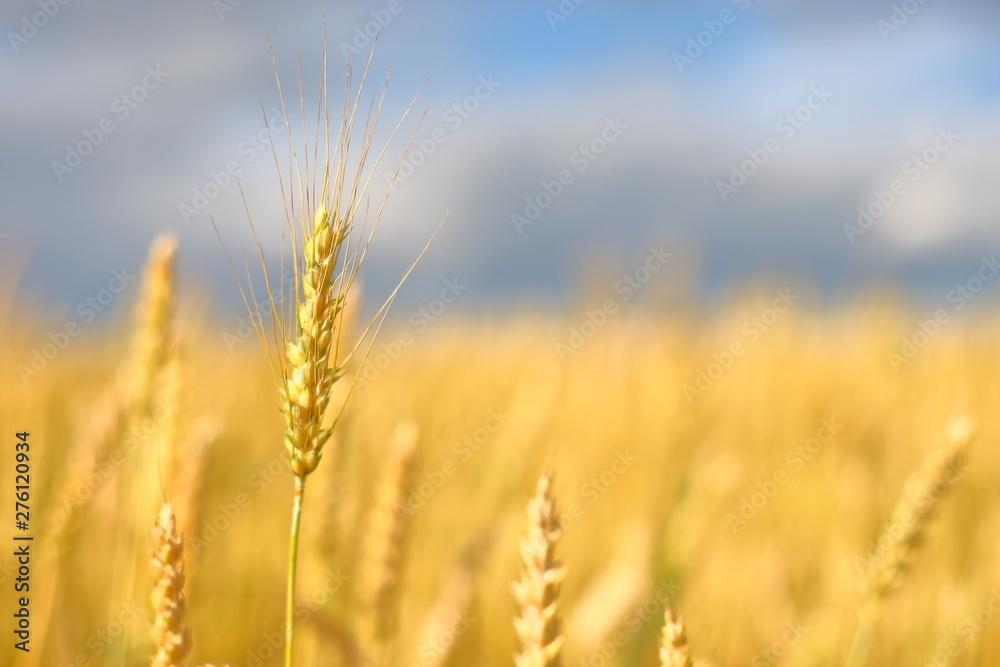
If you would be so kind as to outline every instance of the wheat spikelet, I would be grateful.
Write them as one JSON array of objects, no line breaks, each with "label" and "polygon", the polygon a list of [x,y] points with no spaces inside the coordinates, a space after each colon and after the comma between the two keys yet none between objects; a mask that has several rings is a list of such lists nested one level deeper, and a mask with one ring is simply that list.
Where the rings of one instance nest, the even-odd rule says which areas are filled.
[{"label": "wheat spikelet", "polygon": [[869,566],[863,581],[863,595],[865,599],[884,599],[899,585],[900,577],[914,560],[916,552],[925,539],[927,529],[935,511],[963,471],[966,452],[974,433],[971,423],[965,419],[952,423],[943,444],[936,449],[920,471],[909,479],[889,522],[878,542],[878,550]]},{"label": "wheat spikelet", "polygon": [[665,608],[664,623],[662,630],[659,653],[660,661],[660,667],[693,667],[693,663],[690,657],[688,649],[686,630],[680,615],[673,610],[669,604]]},{"label": "wheat spikelet", "polygon": [[154,589],[151,599],[154,616],[152,627],[152,636],[154,647],[153,667],[177,667],[182,664],[190,648],[190,634],[184,623],[186,605],[183,590],[185,577],[184,573],[183,540],[176,532],[175,518],[169,503],[163,503],[152,533],[152,561],[155,577]]},{"label": "wheat spikelet", "polygon": [[868,560],[862,579],[858,627],[848,653],[846,667],[863,667],[867,662],[882,601],[897,588],[901,577],[913,561],[918,549],[926,537],[926,532],[935,511],[963,472],[966,452],[974,436],[974,428],[970,420],[963,418],[951,422],[942,444],[936,448],[920,471],[909,479],[890,519]]},{"label": "wheat spikelet", "polygon": [[522,577],[514,586],[514,594],[520,608],[520,615],[515,621],[515,628],[520,640],[520,651],[515,657],[516,667],[560,667],[563,639],[558,618],[559,594],[565,569],[555,558],[555,546],[561,532],[552,489],[552,478],[547,472],[539,479],[535,496],[528,505],[528,535],[521,541]]},{"label": "wheat spikelet", "polygon": [[161,235],[153,241],[145,269],[143,283],[143,294],[136,312],[136,330],[130,367],[125,376],[135,419],[143,419],[151,413],[159,381],[173,349],[173,316],[174,312],[176,239],[170,235]]},{"label": "wheat spikelet", "polygon": [[[309,554],[317,572],[324,571],[332,559],[346,559],[346,554],[342,553],[342,548],[348,540],[356,547],[350,539],[351,526],[357,511],[358,482],[353,472],[358,447],[350,447],[351,415],[347,412],[339,418],[337,430],[332,434],[326,447],[333,458],[323,470],[312,475],[310,483],[318,501],[310,519],[305,520],[308,531],[303,537],[311,547]],[[358,317],[362,302],[362,292],[360,284],[354,284],[345,300],[339,327],[343,336],[353,340],[359,338]],[[349,397],[350,386],[348,381],[340,381],[333,384],[330,400],[332,405],[344,405]],[[346,375],[356,373],[355,364],[348,364],[341,370]]]},{"label": "wheat spikelet", "polygon": [[284,375],[283,382],[279,384],[280,406],[286,422],[285,441],[293,474],[303,478],[317,468],[323,448],[333,431],[333,427],[324,427],[323,422],[335,377],[335,347],[340,331],[334,324],[343,306],[339,283],[334,281],[349,222],[321,204],[314,216],[312,227],[304,242],[304,272],[301,278],[301,295],[297,294],[296,316],[298,328],[297,335],[286,342]]},{"label": "wheat spikelet", "polygon": [[405,532],[404,517],[397,509],[408,485],[413,470],[418,434],[417,426],[410,421],[399,425],[393,434],[388,458],[377,483],[373,507],[367,520],[359,579],[358,597],[361,604],[358,633],[360,642],[368,656],[375,661],[385,642],[394,634],[399,579]]}]

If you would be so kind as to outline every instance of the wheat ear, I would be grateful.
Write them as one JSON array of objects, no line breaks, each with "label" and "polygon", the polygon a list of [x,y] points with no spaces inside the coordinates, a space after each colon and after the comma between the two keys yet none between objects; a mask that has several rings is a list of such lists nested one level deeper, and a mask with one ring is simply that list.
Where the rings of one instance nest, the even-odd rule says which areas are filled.
[{"label": "wheat ear", "polygon": [[190,650],[190,634],[184,623],[186,604],[183,591],[185,576],[184,572],[183,539],[176,531],[175,519],[170,503],[163,503],[152,533],[152,561],[155,577],[154,590],[151,598],[154,615],[152,626],[152,636],[154,647],[152,667],[179,667]]},{"label": "wheat ear", "polygon": [[950,424],[944,441],[938,446],[918,473],[909,479],[890,519],[878,540],[876,550],[870,555],[862,579],[858,627],[851,645],[846,662],[847,667],[863,667],[867,662],[882,601],[897,588],[901,577],[914,560],[918,549],[924,541],[929,524],[944,497],[958,480],[964,469],[966,452],[974,436],[974,427],[968,419],[959,419]]},{"label": "wheat ear", "polygon": [[[348,66],[341,123],[336,139],[331,135],[327,83],[327,33],[324,7],[324,40],[322,70],[315,136],[311,146],[304,126],[301,147],[292,132],[286,133],[291,160],[287,184],[283,174],[279,178],[293,258],[294,286],[288,315],[283,289],[276,298],[269,282],[262,244],[254,233],[268,289],[268,316],[249,303],[258,303],[251,281],[239,286],[255,330],[269,356],[278,384],[281,411],[285,421],[284,443],[295,480],[290,538],[286,619],[285,667],[291,667],[294,660],[294,624],[295,586],[302,511],[306,477],[315,470],[358,379],[355,375],[340,405],[328,415],[333,386],[357,352],[361,352],[358,368],[363,365],[400,287],[429,246],[429,240],[352,346],[342,344],[345,302],[358,275],[396,177],[391,179],[370,224],[365,218],[371,202],[368,191],[377,168],[403,120],[390,133],[383,148],[372,155],[374,139],[388,85],[388,78],[378,99],[373,98],[362,121],[362,90],[375,51],[370,51],[357,93],[353,93],[350,62]],[[272,54],[283,116],[290,121],[273,50]],[[358,119],[365,124],[360,147],[352,144]],[[299,80],[299,106],[303,119],[306,115],[301,76]],[[278,166],[277,150],[272,140],[272,153]],[[404,120],[412,108],[412,102],[403,115]]]},{"label": "wheat ear", "polygon": [[412,475],[419,429],[411,422],[404,422],[397,427],[392,437],[389,454],[376,487],[373,508],[369,514],[359,577],[359,598],[362,606],[359,617],[359,639],[368,657],[367,662],[377,664],[386,642],[394,634],[399,583],[405,532],[403,514],[398,510]]},{"label": "wheat ear", "polygon": [[693,667],[693,663],[688,650],[686,630],[680,615],[668,604],[665,609],[664,624],[662,629],[659,653],[660,659],[660,667]]},{"label": "wheat ear", "polygon": [[49,547],[44,553],[54,560],[53,571],[37,596],[35,618],[39,644],[43,646],[52,622],[52,616],[61,581],[62,559],[75,519],[95,495],[93,487],[84,497],[79,492],[81,482],[122,442],[123,436],[149,414],[158,395],[159,378],[172,346],[171,324],[173,309],[175,255],[177,246],[175,238],[169,235],[161,235],[152,244],[146,265],[142,295],[135,311],[136,324],[130,355],[120,367],[114,380],[94,407],[74,447],[70,461],[59,484],[50,522],[46,527],[46,536]]},{"label": "wheat ear", "polygon": [[133,344],[131,367],[125,376],[134,419],[139,420],[146,418],[151,412],[163,372],[167,365],[167,361],[174,351],[174,335],[173,326],[176,286],[175,273],[177,241],[172,235],[165,234],[156,238],[151,247],[145,270],[142,298],[137,309],[136,335]]},{"label": "wheat ear", "polygon": [[559,594],[565,568],[556,560],[555,547],[561,532],[552,489],[552,478],[547,472],[539,479],[534,497],[528,505],[528,533],[521,542],[522,574],[520,580],[514,584],[514,594],[520,609],[520,615],[515,621],[515,628],[520,641],[520,652],[514,656],[516,667],[560,667],[563,639],[558,618]]}]

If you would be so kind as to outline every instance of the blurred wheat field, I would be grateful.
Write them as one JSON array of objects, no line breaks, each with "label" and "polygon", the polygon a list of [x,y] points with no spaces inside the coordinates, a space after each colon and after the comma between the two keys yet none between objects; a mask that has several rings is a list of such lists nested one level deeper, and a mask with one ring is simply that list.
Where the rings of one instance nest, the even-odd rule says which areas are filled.
[{"label": "blurred wheat field", "polygon": [[[410,422],[415,445],[412,469],[394,504],[404,534],[395,584],[398,614],[389,643],[389,665],[511,665],[519,643],[513,625],[524,511],[540,474],[549,469],[562,529],[555,553],[565,566],[559,602],[566,665],[655,665],[666,601],[682,611],[694,665],[843,665],[857,626],[862,570],[910,475],[934,451],[955,415],[967,415],[978,427],[965,467],[928,528],[926,539],[877,620],[869,665],[990,665],[1000,652],[1000,562],[994,494],[1000,480],[996,447],[1000,351],[992,313],[943,327],[918,353],[894,370],[890,358],[918,320],[886,296],[824,310],[797,303],[751,342],[743,327],[773,304],[774,290],[757,289],[721,308],[678,307],[668,314],[617,313],[570,355],[557,351],[572,321],[526,314],[494,319],[443,317],[390,362],[379,363],[352,400],[306,495],[298,606],[300,665],[352,665],[359,660],[351,627],[366,611],[357,591],[366,576],[365,545],[398,426]],[[166,408],[175,436],[145,441],[97,483],[67,532],[61,553],[43,539],[41,526],[57,517],[74,448],[121,362],[129,322],[84,333],[35,377],[23,382],[17,370],[46,339],[26,337],[27,323],[42,315],[6,299],[1,420],[7,433],[31,431],[37,540],[32,576],[39,588],[53,581],[53,560],[62,563],[44,646],[23,657],[6,641],[0,648],[3,664],[82,665],[149,665],[151,608],[148,534],[164,497],[173,503],[185,536],[187,618],[193,637],[192,664],[280,665],[290,485],[271,373],[255,340],[234,346],[224,338],[234,325],[191,309],[182,293],[177,344],[181,362],[175,404]],[[5,610],[14,569],[0,556]],[[13,488],[13,467],[4,459],[0,489]],[[745,343],[743,353],[721,363],[734,341]],[[694,395],[700,372],[716,376]]]}]

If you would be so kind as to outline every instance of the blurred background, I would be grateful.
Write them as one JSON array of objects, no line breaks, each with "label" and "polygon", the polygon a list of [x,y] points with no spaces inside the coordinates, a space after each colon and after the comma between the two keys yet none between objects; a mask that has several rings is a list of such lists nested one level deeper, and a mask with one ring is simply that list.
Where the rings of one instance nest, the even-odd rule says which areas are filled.
[{"label": "blurred background", "polygon": [[[363,63],[375,31],[382,31],[369,82],[374,93],[392,67],[381,141],[423,85],[411,114],[377,169],[372,201],[379,201],[383,177],[403,160],[403,174],[386,210],[364,281],[381,294],[446,214],[445,228],[400,298],[415,307],[436,295],[447,278],[469,285],[456,310],[539,300],[549,306],[573,294],[582,274],[598,266],[632,269],[655,243],[674,252],[671,277],[687,276],[684,290],[710,296],[762,273],[807,276],[829,297],[889,281],[918,296],[940,299],[997,246],[996,150],[1000,147],[997,5],[987,2],[831,3],[754,0],[727,2],[386,2],[328,2],[331,103],[340,101],[347,54]],[[285,141],[268,35],[291,103],[297,106],[296,56],[301,58],[307,115],[314,126],[323,34],[319,2],[260,3],[247,0],[206,0],[176,5],[153,2],[61,3],[51,19],[37,2],[5,2],[0,17],[8,37],[0,67],[4,83],[1,230],[5,262],[25,264],[23,289],[48,303],[72,307],[107,282],[111,268],[133,268],[155,232],[172,229],[180,236],[190,280],[210,283],[216,308],[242,308],[211,219],[237,256],[250,239],[238,179],[259,230],[280,230],[284,215],[263,117],[270,118],[276,140]],[[551,200],[544,189],[565,170],[572,181]]]},{"label": "blurred background", "polygon": [[[542,470],[551,470],[564,528],[556,552],[568,567],[560,599],[567,665],[653,665],[666,601],[683,610],[697,667],[844,664],[857,635],[876,637],[868,664],[986,666],[1000,653],[1000,510],[997,278],[1000,123],[1000,6],[983,1],[691,2],[327,0],[328,81],[334,128],[352,58],[355,91],[375,34],[380,36],[362,96],[364,109],[391,72],[369,168],[369,224],[394,178],[344,334],[354,339],[444,218],[440,233],[404,286],[366,365],[348,364],[356,389],[307,491],[300,586],[301,665],[358,665],[374,603],[366,582],[392,581],[395,628],[382,647],[389,667],[507,666],[518,647],[511,582],[520,577],[526,506]],[[193,663],[253,667],[280,664],[291,481],[272,371],[254,335],[226,254],[241,274],[246,253],[257,303],[268,305],[248,216],[254,223],[275,289],[290,282],[280,170],[288,183],[288,134],[313,145],[321,90],[324,34],[321,2],[15,0],[0,6],[0,135],[0,431],[32,434],[35,651],[28,657],[0,643],[0,666],[149,665],[152,576],[148,533],[163,500],[173,501],[187,544],[187,624],[194,634]],[[886,561],[903,582],[866,624],[858,622],[859,582]],[[5,545],[0,552],[0,607],[13,606],[15,564]],[[5,449],[0,466],[0,512],[9,527],[14,470]],[[926,499],[930,487],[936,512],[916,523],[899,518]],[[345,400],[347,380],[335,384],[333,401]]]}]

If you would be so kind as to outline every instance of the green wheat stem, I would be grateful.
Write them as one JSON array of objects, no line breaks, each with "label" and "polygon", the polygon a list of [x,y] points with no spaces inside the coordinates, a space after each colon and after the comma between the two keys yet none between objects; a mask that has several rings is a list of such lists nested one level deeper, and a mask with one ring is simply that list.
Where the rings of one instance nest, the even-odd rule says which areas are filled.
[{"label": "green wheat stem", "polygon": [[292,667],[294,654],[294,619],[295,593],[301,520],[305,485],[305,477],[296,475],[292,514],[288,568],[288,582],[286,600],[285,642],[286,647],[285,656],[285,667]]}]

